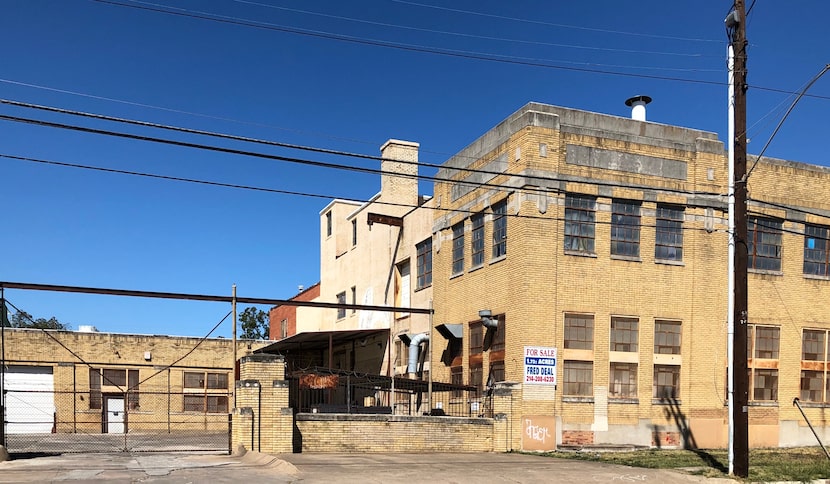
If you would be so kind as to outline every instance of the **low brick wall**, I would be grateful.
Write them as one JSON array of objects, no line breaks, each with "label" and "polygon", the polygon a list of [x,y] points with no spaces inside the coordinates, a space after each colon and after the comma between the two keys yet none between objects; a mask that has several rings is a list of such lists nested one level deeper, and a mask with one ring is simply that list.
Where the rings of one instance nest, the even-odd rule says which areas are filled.
[{"label": "low brick wall", "polygon": [[431,452],[493,452],[493,420],[484,418],[471,418],[385,415],[325,414],[300,413],[295,418],[302,441],[302,452],[332,453],[337,452],[355,453],[372,452],[398,452],[402,453]]}]

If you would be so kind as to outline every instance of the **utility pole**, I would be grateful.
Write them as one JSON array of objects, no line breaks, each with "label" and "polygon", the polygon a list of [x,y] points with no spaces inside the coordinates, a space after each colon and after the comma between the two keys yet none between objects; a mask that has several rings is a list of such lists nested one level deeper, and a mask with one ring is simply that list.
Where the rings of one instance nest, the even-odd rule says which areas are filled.
[{"label": "utility pole", "polygon": [[734,57],[732,77],[734,83],[732,105],[734,120],[733,138],[729,140],[734,159],[733,172],[730,177],[734,184],[730,188],[734,195],[733,213],[731,218],[734,222],[732,237],[734,282],[731,320],[732,354],[730,378],[731,388],[729,409],[731,423],[729,456],[735,460],[730,462],[730,472],[737,477],[747,477],[749,469],[748,408],[749,379],[747,361],[748,300],[747,279],[748,252],[747,196],[746,100],[747,84],[747,56],[745,0],[735,0],[734,8],[725,21],[731,35],[731,52]]}]

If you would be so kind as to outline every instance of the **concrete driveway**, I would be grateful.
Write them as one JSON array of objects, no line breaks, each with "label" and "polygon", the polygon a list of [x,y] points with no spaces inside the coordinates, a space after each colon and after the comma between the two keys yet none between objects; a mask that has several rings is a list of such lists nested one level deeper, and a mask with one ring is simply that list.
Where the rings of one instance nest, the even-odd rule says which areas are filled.
[{"label": "concrete driveway", "polygon": [[0,482],[54,482],[58,481],[97,482],[244,483],[264,482],[283,483],[403,483],[410,484],[422,482],[447,483],[474,483],[489,482],[526,483],[550,482],[575,483],[611,483],[672,484],[733,482],[725,479],[707,479],[673,471],[635,468],[605,464],[513,454],[290,454],[277,457],[251,452],[242,456],[160,453],[78,454],[13,460],[0,463]]}]

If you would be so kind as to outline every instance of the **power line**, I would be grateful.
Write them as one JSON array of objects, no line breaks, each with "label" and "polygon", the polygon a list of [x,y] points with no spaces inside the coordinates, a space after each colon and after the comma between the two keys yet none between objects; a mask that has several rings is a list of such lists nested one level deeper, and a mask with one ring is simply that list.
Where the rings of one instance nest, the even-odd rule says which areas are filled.
[{"label": "power line", "polygon": [[[476,182],[416,174],[388,173],[378,169],[360,167],[266,154],[262,153],[166,139],[84,127],[5,115],[0,115],[0,119],[57,128],[151,142],[268,159],[324,168],[339,169],[371,174],[387,174],[398,177],[452,183],[478,188],[487,187],[499,190],[513,190],[517,189],[546,192],[543,188],[511,187],[500,184],[485,182]],[[393,160],[370,156],[330,150],[322,150],[330,154],[354,156],[383,161],[394,161],[399,163],[434,167],[447,170],[452,173],[458,172],[499,176],[516,176],[517,174],[486,170],[466,168],[458,168],[420,162]],[[218,136],[252,142],[256,141],[266,144],[275,144],[275,142],[195,130],[173,126],[148,123],[150,125],[175,131],[194,132],[210,136]],[[140,124],[145,122],[85,113],[23,103],[18,103],[27,107],[52,110],[121,122]],[[542,182],[563,181],[577,181],[561,177],[546,177],[530,175],[521,175],[525,180]],[[682,194],[720,196],[716,193],[661,188],[662,191]],[[616,187],[622,185],[596,180],[595,185]],[[304,149],[319,150],[311,147],[302,147]],[[626,188],[637,188],[627,184]],[[299,149],[300,145],[290,145]]]},{"label": "power line", "polygon": [[[245,0],[231,0],[237,3],[256,6],[285,11],[366,24],[422,32],[456,36],[486,40],[490,40],[556,47],[588,50],[655,55],[664,55],[686,57],[716,57],[712,55],[707,55],[696,53],[686,53],[651,51],[634,50],[556,43],[480,35],[415,27],[343,16],[262,3]],[[149,3],[131,0],[138,3],[154,5]]]},{"label": "power line", "polygon": [[[435,207],[423,205],[415,205],[391,202],[352,199],[330,195],[291,191],[245,185],[202,180],[196,179],[108,168],[12,155],[0,153],[0,158],[4,158],[43,164],[125,175],[136,176],[173,181],[236,189],[288,195],[326,199],[330,200],[334,199],[358,203],[371,203],[379,205],[409,208],[413,210],[420,208],[426,210],[442,212],[460,213],[473,215],[481,213],[481,211],[458,208]],[[505,217],[550,221],[565,221],[565,218],[561,218],[521,214],[506,213]],[[544,190],[522,189],[513,189],[499,185],[499,187],[509,192],[518,191],[537,191],[543,194],[550,193]],[[692,227],[683,227],[684,230],[704,230]],[[642,225],[638,227],[653,228],[657,225]],[[597,224],[611,224],[611,222],[604,222],[596,221]],[[562,193],[560,189],[551,193]],[[686,206],[695,206],[690,203]]]},{"label": "power line", "polygon": [[629,73],[624,72],[583,67],[572,67],[546,63],[536,60],[519,60],[505,56],[427,47],[415,45],[369,39],[311,30],[286,27],[268,23],[248,20],[214,14],[210,14],[183,9],[172,10],[161,8],[142,2],[142,5],[124,3],[113,0],[92,0],[96,2],[120,7],[136,9],[171,15],[263,29],[359,44],[390,48],[407,51],[433,54],[465,59],[480,60],[532,67],[539,67],[577,72],[584,72],[609,75],[710,85],[723,85],[723,81],[713,81],[665,76]]},{"label": "power line", "polygon": [[711,39],[690,38],[652,34],[647,34],[639,32],[622,31],[587,27],[533,20],[465,10],[401,0],[389,0],[396,3],[441,10],[506,20],[548,26],[588,31],[592,32],[607,33],[634,36],[663,39],[700,42],[715,42],[720,43],[723,41]]}]

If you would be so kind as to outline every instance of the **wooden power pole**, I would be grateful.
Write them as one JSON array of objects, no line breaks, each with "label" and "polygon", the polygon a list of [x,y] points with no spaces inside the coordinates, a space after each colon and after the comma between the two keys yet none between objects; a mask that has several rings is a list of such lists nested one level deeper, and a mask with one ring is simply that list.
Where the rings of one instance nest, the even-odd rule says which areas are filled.
[{"label": "wooden power pole", "polygon": [[733,143],[734,155],[734,215],[735,225],[733,237],[735,246],[734,257],[734,299],[733,374],[728,376],[733,379],[733,394],[732,417],[734,425],[733,443],[734,461],[733,472],[735,476],[747,477],[749,469],[748,411],[749,379],[747,360],[748,314],[747,268],[748,264],[747,183],[746,105],[747,79],[747,50],[745,0],[735,0],[733,23],[731,42],[734,54],[734,125],[735,138],[728,141]]}]

